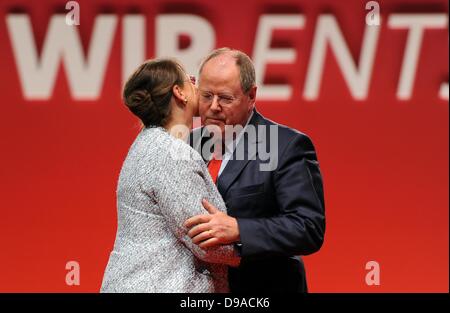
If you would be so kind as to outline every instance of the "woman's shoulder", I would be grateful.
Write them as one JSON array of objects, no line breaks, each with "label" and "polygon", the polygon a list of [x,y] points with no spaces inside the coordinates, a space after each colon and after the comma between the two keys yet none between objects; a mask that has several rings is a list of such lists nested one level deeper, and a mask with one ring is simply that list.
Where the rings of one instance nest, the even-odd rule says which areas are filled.
[{"label": "woman's shoulder", "polygon": [[204,162],[199,153],[194,149],[185,141],[174,137],[166,130],[162,127],[152,127],[143,129],[139,135],[140,139],[140,146],[146,149],[145,158],[149,158],[156,162],[160,163],[161,168],[165,168],[169,166],[195,167],[201,166]]}]

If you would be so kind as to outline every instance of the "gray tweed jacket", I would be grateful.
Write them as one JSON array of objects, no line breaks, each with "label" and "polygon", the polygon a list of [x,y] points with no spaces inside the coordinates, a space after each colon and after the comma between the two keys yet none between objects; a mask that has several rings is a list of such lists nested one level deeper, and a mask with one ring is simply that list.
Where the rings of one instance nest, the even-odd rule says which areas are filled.
[{"label": "gray tweed jacket", "polygon": [[162,127],[143,128],[130,148],[120,173],[117,191],[118,228],[113,250],[110,255],[105,271],[100,292],[228,292],[227,265],[238,266],[240,259],[231,245],[203,250],[194,245],[187,235],[187,230],[183,225],[185,220],[195,215],[207,213],[200,202],[204,197],[221,210],[225,211],[226,207],[208,172],[206,165],[199,154],[183,141],[172,136]]}]

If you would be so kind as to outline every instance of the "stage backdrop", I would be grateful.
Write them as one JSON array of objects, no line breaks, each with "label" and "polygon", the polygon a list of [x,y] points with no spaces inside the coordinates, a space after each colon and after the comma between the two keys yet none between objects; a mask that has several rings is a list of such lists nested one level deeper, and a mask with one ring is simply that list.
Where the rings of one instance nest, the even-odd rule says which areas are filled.
[{"label": "stage backdrop", "polygon": [[228,46],[246,51],[255,61],[258,84],[258,110],[271,119],[307,133],[313,140],[317,149],[325,187],[327,226],[325,242],[319,253],[305,257],[310,291],[318,292],[448,292],[449,270],[449,221],[448,2],[444,0],[423,1],[337,1],[261,0],[193,1],[131,0],[54,1],[1,0],[0,5],[0,125],[1,137],[0,292],[40,291],[77,292],[95,292],[99,290],[104,269],[113,245],[117,225],[115,199],[118,174],[129,147],[139,130],[138,123],[121,102],[121,87],[127,76],[142,60],[158,56],[175,56],[184,63],[189,72],[195,74],[201,57],[216,47]]}]

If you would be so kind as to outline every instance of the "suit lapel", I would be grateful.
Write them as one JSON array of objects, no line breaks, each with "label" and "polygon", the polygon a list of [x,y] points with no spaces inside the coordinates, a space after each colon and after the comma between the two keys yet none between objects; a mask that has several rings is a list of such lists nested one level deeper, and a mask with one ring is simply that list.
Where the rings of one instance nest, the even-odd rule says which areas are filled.
[{"label": "suit lapel", "polygon": [[190,144],[192,148],[198,152],[201,156],[204,162],[206,163],[209,161],[210,157],[210,153],[206,151],[206,152],[202,151],[204,145],[206,141],[208,141],[209,137],[205,135],[206,130],[204,127],[200,127],[195,129],[191,132],[189,140],[190,140],[189,144]]},{"label": "suit lapel", "polygon": [[[255,109],[251,120],[248,125],[254,125],[256,132],[256,136],[247,140],[243,136],[239,141],[233,153],[233,158],[228,161],[224,169],[218,179],[217,184],[220,193],[224,197],[232,184],[237,178],[250,160],[255,160],[258,154],[257,150],[259,141],[258,140],[258,127],[257,127],[260,117],[259,113]],[[239,149],[243,149],[244,153],[244,159],[237,160],[237,151],[243,151]]]}]

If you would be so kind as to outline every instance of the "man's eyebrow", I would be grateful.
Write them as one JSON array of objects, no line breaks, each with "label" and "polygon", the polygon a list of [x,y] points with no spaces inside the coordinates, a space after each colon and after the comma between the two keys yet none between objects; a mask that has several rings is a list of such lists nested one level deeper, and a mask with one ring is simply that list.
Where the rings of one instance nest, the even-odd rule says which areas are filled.
[{"label": "man's eyebrow", "polygon": [[234,96],[233,92],[231,91],[220,91],[216,93],[212,92],[214,91],[199,88],[198,91],[202,93],[208,93],[215,94],[219,96]]},{"label": "man's eyebrow", "polygon": [[217,96],[220,96],[233,97],[233,94],[232,93],[222,92],[217,94],[219,95]]}]

